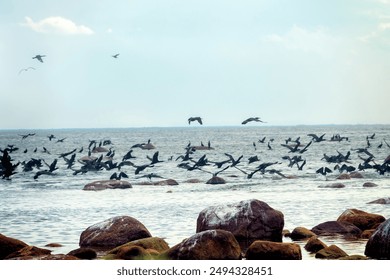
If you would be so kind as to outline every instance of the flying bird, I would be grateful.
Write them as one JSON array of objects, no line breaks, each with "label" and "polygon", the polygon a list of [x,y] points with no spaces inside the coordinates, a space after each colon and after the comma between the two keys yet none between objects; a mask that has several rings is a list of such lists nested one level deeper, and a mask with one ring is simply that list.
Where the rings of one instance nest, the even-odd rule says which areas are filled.
[{"label": "flying bird", "polygon": [[266,123],[263,121],[259,119],[261,118],[257,117],[251,117],[247,119],[242,122],[243,126],[244,125],[248,123],[253,121],[255,122],[259,122]]},{"label": "flying bird", "polygon": [[36,56],[31,59],[36,59],[40,61],[42,63],[43,63],[43,59],[41,59],[47,55],[36,55]]},{"label": "flying bird", "polygon": [[19,76],[22,72],[26,71],[26,72],[31,69],[33,70],[37,70],[36,69],[32,67],[27,67],[29,68],[24,68],[19,71]]},{"label": "flying bird", "polygon": [[111,56],[114,58],[118,58],[119,54],[119,53],[116,54]]},{"label": "flying bird", "polygon": [[200,124],[202,125],[203,124],[202,119],[201,117],[191,117],[188,119],[188,123],[191,124],[191,122],[196,121]]}]

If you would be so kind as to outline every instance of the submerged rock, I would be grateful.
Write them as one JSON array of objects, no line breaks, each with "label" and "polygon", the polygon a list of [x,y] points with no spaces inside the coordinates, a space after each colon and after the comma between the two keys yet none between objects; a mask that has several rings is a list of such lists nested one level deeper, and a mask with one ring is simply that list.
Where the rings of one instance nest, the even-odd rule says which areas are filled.
[{"label": "submerged rock", "polygon": [[385,197],[387,198],[381,198],[367,203],[370,204],[390,204],[390,197]]},{"label": "submerged rock", "polygon": [[342,235],[346,237],[360,237],[360,236],[362,232],[359,228],[352,224],[343,222],[333,221],[329,221],[320,224],[312,228],[311,231],[318,235]]},{"label": "submerged rock", "polygon": [[340,183],[332,183],[328,184],[319,186],[319,188],[344,188],[345,186],[344,184]]},{"label": "submerged rock", "polygon": [[250,200],[242,201],[234,204],[214,206],[206,208],[198,215],[196,232],[213,229],[220,229],[232,232],[235,237],[239,242],[243,241],[259,239],[280,242],[282,241],[282,233],[284,225],[284,217],[283,213],[270,207],[267,203],[254,199]]},{"label": "submerged rock", "polygon": [[131,241],[144,238],[151,237],[150,233],[143,224],[136,219],[128,216],[118,216],[106,220],[100,223],[95,224],[89,227],[81,233],[80,239],[79,243],[80,247],[96,247],[113,248]]},{"label": "submerged rock", "polygon": [[96,181],[89,183],[84,186],[83,190],[90,191],[96,191],[110,189],[125,189],[132,188],[132,186],[129,182],[122,180],[104,180],[102,181]]}]

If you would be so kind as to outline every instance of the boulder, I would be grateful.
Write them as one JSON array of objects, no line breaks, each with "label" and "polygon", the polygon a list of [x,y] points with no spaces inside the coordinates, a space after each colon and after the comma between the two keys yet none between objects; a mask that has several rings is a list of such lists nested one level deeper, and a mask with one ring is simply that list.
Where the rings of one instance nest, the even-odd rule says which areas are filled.
[{"label": "boulder", "polygon": [[365,182],[363,185],[363,187],[368,187],[369,188],[378,186],[378,185],[372,182]]},{"label": "boulder", "polygon": [[345,186],[344,184],[340,183],[332,183],[328,184],[319,186],[319,188],[344,188]]},{"label": "boulder", "polygon": [[0,260],[5,258],[12,253],[13,253],[25,247],[29,245],[17,239],[11,238],[0,234]]},{"label": "boulder", "polygon": [[241,259],[241,250],[239,245],[232,233],[222,230],[206,230],[208,231],[203,231],[196,234],[176,245],[163,253],[163,258],[174,260],[236,260]]},{"label": "boulder", "polygon": [[361,179],[365,177],[361,174],[363,173],[358,172],[354,171],[356,172],[351,172],[350,175],[350,177],[356,179]]},{"label": "boulder", "polygon": [[318,235],[342,235],[346,237],[360,237],[362,231],[359,228],[352,224],[344,222],[333,221],[329,221],[320,224],[312,228],[311,231]]},{"label": "boulder", "polygon": [[331,245],[321,250],[316,253],[315,258],[326,259],[336,259],[343,258],[348,256],[348,254],[337,246],[335,245]]},{"label": "boulder", "polygon": [[142,247],[136,245],[132,245],[130,246],[125,246],[118,249],[116,253],[114,258],[116,259],[131,260],[143,260],[152,259],[152,255],[145,249]]},{"label": "boulder", "polygon": [[254,241],[248,248],[246,254],[246,259],[251,260],[301,260],[302,258],[301,249],[299,245],[295,243],[284,243],[268,241],[264,241],[258,240],[260,241]]},{"label": "boulder", "polygon": [[151,237],[151,235],[144,225],[136,219],[128,216],[117,216],[96,224],[89,227],[81,233],[79,244],[81,248],[82,247],[110,248],[111,249],[131,241],[144,238]]},{"label": "boulder", "polygon": [[368,241],[365,248],[365,252],[364,254],[369,257],[375,259],[390,259],[390,219],[387,219],[386,221],[382,223],[372,235]]},{"label": "boulder", "polygon": [[167,180],[156,181],[158,182],[153,182],[153,185],[162,186],[164,186],[169,185],[167,186],[179,185],[177,181],[173,179],[165,179]]},{"label": "boulder", "polygon": [[84,186],[83,190],[90,191],[96,191],[110,189],[125,189],[132,188],[132,186],[129,182],[122,180],[104,180],[102,181],[96,181],[89,183]]},{"label": "boulder", "polygon": [[157,237],[147,237],[149,238],[145,238],[133,241],[127,243],[117,247],[108,252],[108,255],[111,255],[118,256],[113,258],[121,258],[118,255],[120,251],[124,252],[125,251],[125,247],[129,248],[134,247],[134,246],[143,248],[147,252],[151,252],[152,250],[158,253],[161,253],[169,249],[169,245],[168,244],[164,239]]},{"label": "boulder", "polygon": [[196,232],[199,232],[212,229],[220,229],[232,232],[236,239],[240,242],[245,242],[249,240],[256,240],[256,239],[280,242],[282,241],[282,233],[284,225],[284,217],[283,213],[270,207],[267,203],[258,200],[252,199],[233,204],[208,207],[200,212],[197,219],[197,227]]},{"label": "boulder", "polygon": [[46,256],[51,254],[51,250],[39,248],[34,246],[26,246],[17,251],[12,253],[5,258],[10,259],[31,259],[37,257]]},{"label": "boulder", "polygon": [[350,175],[346,173],[343,173],[339,175],[336,179],[341,180],[346,180],[351,179],[351,176]]},{"label": "boulder", "polygon": [[213,176],[213,177],[209,179],[206,183],[207,184],[226,184],[226,181],[222,178],[217,176]]},{"label": "boulder", "polygon": [[349,209],[345,211],[338,217],[337,221],[340,222],[345,222],[350,223],[354,225],[363,231],[368,229],[372,229],[374,228],[379,224],[385,221],[385,219],[383,216],[376,214],[368,213],[364,211],[356,209]]},{"label": "boulder", "polygon": [[304,227],[296,227],[291,233],[289,236],[292,240],[298,240],[307,239],[311,237],[317,235],[308,229]]},{"label": "boulder", "polygon": [[95,259],[97,258],[97,254],[96,251],[90,248],[79,248],[69,252],[67,255],[77,257],[75,258],[89,260]]},{"label": "boulder", "polygon": [[305,246],[304,247],[307,251],[311,253],[315,253],[327,247],[328,246],[317,237],[319,236],[312,236],[307,242]]},{"label": "boulder", "polygon": [[370,204],[390,204],[390,197],[385,197],[387,198],[381,198],[367,203]]}]

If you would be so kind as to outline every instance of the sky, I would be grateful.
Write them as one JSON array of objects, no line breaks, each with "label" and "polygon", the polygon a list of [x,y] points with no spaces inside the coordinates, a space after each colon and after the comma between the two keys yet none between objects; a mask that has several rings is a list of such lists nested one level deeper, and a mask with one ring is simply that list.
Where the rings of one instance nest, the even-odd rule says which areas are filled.
[{"label": "sky", "polygon": [[[201,116],[205,126],[238,126],[247,117],[259,117],[267,123],[250,123],[250,125],[379,124],[390,124],[390,0],[206,0],[118,0],[114,1],[76,0],[57,1],[47,0],[1,0],[0,6],[0,129],[91,128],[118,127],[155,127],[188,126],[187,118]],[[31,57],[45,55],[43,63]],[[117,59],[111,56],[119,53]]]}]

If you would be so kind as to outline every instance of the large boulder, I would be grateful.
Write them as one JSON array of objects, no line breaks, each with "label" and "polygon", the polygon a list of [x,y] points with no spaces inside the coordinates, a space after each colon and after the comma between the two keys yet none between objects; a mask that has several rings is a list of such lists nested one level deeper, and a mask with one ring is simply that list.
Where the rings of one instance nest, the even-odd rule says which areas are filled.
[{"label": "large boulder", "polygon": [[282,232],[284,225],[284,217],[283,213],[270,207],[267,203],[253,199],[232,204],[208,207],[199,213],[197,221],[197,232],[213,229],[220,229],[232,232],[236,239],[240,242],[245,242],[258,239],[278,242],[282,242]]},{"label": "large boulder", "polygon": [[208,230],[196,234],[176,245],[163,253],[164,258],[175,260],[236,260],[241,259],[241,248],[232,233],[222,230]]},{"label": "large boulder", "polygon": [[311,229],[311,231],[318,235],[341,235],[347,237],[360,237],[360,236],[362,232],[359,228],[354,225],[350,223],[334,221],[330,221],[319,224]]},{"label": "large boulder", "polygon": [[122,180],[105,180],[101,181],[96,181],[89,183],[84,186],[83,190],[90,191],[96,191],[110,189],[125,189],[132,188],[131,182],[130,184],[129,182]]},{"label": "large boulder", "polygon": [[111,249],[113,248],[131,241],[143,238],[151,237],[150,233],[143,224],[136,219],[128,216],[117,216],[96,224],[89,227],[81,233],[80,239],[79,243],[80,247],[86,247],[107,248]]},{"label": "large boulder", "polygon": [[302,258],[301,249],[299,245],[295,243],[284,243],[268,241],[260,241],[260,240],[252,243],[247,250],[246,255],[246,259],[251,260],[301,260]]},{"label": "large boulder", "polygon": [[304,227],[296,227],[291,233],[289,236],[292,240],[299,240],[308,239],[311,237],[317,235],[308,229]]},{"label": "large boulder", "polygon": [[386,221],[382,223],[372,235],[368,241],[366,245],[365,251],[365,255],[371,258],[378,259],[390,259],[390,219],[387,219]]},{"label": "large boulder", "polygon": [[364,211],[356,209],[349,209],[345,211],[338,217],[337,221],[340,222],[345,222],[350,223],[356,226],[363,231],[366,230],[376,228],[378,224],[382,223],[386,220],[383,216],[376,214],[368,213]]},{"label": "large boulder", "polygon": [[345,257],[349,256],[348,255],[347,253],[337,246],[335,245],[331,245],[321,250],[316,253],[315,258],[326,259],[337,259]]},{"label": "large boulder", "polygon": [[29,245],[17,239],[11,238],[0,234],[0,260],[5,258],[12,253],[16,252],[21,249]]}]

